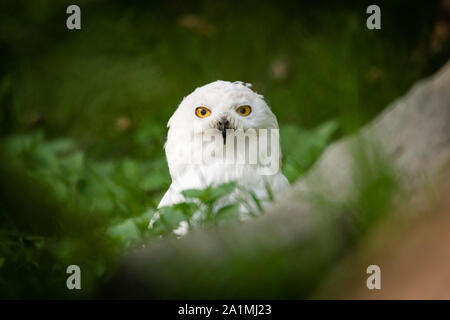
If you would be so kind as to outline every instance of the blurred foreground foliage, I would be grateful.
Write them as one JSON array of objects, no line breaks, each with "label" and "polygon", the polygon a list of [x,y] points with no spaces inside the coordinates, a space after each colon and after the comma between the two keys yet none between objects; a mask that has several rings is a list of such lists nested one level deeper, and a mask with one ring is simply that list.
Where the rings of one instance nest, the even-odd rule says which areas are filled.
[{"label": "blurred foreground foliage", "polygon": [[[83,279],[84,286],[91,289],[85,289],[78,295],[89,296],[105,276],[105,270],[112,272],[114,263],[127,249],[141,245],[148,239],[161,235],[171,236],[171,231],[177,228],[180,221],[190,219],[199,210],[205,213],[198,226],[216,225],[222,221],[231,221],[235,216],[235,208],[238,204],[215,208],[215,202],[236,188],[235,182],[200,190],[187,190],[183,193],[189,201],[161,209],[161,217],[151,230],[148,225],[155,212],[158,202],[170,183],[170,179],[163,155],[147,159],[128,156],[100,160],[87,156],[71,138],[45,139],[42,132],[27,134],[12,134],[1,141],[1,194],[2,212],[0,228],[1,237],[0,256],[2,262],[0,279],[3,289],[20,282],[21,286],[14,285],[14,290],[3,291],[4,297],[17,298],[25,292],[27,297],[37,297],[50,294],[57,295],[65,291],[65,267],[72,264],[79,264],[82,270],[91,270],[88,277]],[[285,155],[292,172],[286,176],[293,180],[311,165],[325,147],[336,127],[334,121],[309,132],[294,127],[286,128],[286,138],[300,134],[304,143],[298,148],[294,139],[286,139],[283,146],[294,153]],[[51,279],[47,287],[42,287],[40,279]],[[35,284],[22,280],[25,273]],[[297,154],[302,154],[301,161],[295,161]]]},{"label": "blurred foreground foliage", "polygon": [[[262,2],[175,1],[166,3],[125,3],[117,1],[78,1],[82,11],[82,30],[74,32],[65,28],[65,4],[48,0],[1,2],[0,7],[0,127],[1,135],[0,202],[0,298],[90,298],[114,270],[116,261],[131,248],[141,246],[150,238],[157,242],[161,234],[168,235],[182,217],[191,217],[201,203],[208,217],[233,217],[232,206],[217,212],[209,210],[214,202],[233,188],[232,184],[187,192],[189,202],[164,209],[165,217],[153,231],[146,228],[161,197],[171,183],[163,151],[167,120],[183,97],[196,87],[218,79],[253,83],[256,91],[263,93],[279,120],[283,153],[283,172],[292,183],[310,167],[332,140],[354,131],[372,118],[416,80],[434,71],[449,55],[448,41],[437,47],[430,47],[435,23],[439,19],[438,0],[415,4],[408,1],[383,2],[383,29],[374,33],[365,28],[365,3],[355,5],[348,0],[335,5],[321,1],[315,4]],[[388,206],[393,185],[388,169],[381,166],[379,174],[360,170],[361,191],[353,203],[334,207],[352,212],[359,234],[364,234]],[[70,291],[65,288],[66,268],[70,263],[81,266],[83,291]],[[314,261],[322,255],[309,256],[305,250],[305,275],[314,269]],[[310,276],[311,286],[321,279]],[[216,224],[217,218],[211,218],[207,225]],[[323,255],[327,252],[320,244]]]}]

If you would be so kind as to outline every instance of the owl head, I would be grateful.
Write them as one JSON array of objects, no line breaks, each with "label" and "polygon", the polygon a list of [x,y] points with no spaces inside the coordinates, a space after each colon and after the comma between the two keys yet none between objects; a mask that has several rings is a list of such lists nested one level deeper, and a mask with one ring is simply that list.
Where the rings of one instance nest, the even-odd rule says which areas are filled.
[{"label": "owl head", "polygon": [[[165,148],[170,171],[173,172],[176,163],[180,171],[184,170],[183,166],[178,166],[182,162],[191,157],[192,153],[196,153],[200,148],[194,146],[199,137],[203,138],[206,132],[211,133],[211,131],[217,135],[218,139],[214,139],[215,144],[220,139],[223,145],[227,144],[227,137],[233,133],[233,139],[240,134],[244,135],[259,129],[278,129],[277,120],[262,96],[251,90],[251,85],[240,82],[231,82],[219,80],[200,87],[184,98],[168,122],[169,131]],[[208,146],[214,143],[202,141],[202,154],[217,155],[217,149],[208,152]],[[244,146],[239,154],[248,153],[248,146]],[[215,162],[210,160],[206,163]]]},{"label": "owl head", "polygon": [[226,129],[240,129],[245,130],[250,128],[254,129],[269,128],[278,128],[277,119],[264,100],[263,96],[251,90],[251,85],[240,82],[231,82],[218,80],[198,88],[183,99],[176,111],[170,119],[168,124],[169,132],[173,130],[182,130],[186,133],[190,132],[194,126],[203,130],[214,129],[220,130],[226,143]]}]

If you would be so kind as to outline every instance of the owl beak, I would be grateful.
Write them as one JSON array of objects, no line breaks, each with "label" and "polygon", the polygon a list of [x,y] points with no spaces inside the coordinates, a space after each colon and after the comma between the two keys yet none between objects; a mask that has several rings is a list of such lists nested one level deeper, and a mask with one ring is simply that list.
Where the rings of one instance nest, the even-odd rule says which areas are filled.
[{"label": "owl beak", "polygon": [[219,128],[219,129],[222,133],[223,141],[224,144],[226,144],[226,131],[229,127],[229,121],[227,119],[223,118],[218,122]]}]

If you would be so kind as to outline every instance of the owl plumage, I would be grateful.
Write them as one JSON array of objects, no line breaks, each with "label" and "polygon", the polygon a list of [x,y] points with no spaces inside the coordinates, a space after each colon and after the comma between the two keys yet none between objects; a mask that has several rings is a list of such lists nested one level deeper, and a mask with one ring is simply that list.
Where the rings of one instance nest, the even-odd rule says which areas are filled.
[{"label": "owl plumage", "polygon": [[[249,132],[258,132],[256,139],[260,142],[260,129],[279,131],[277,120],[262,96],[251,90],[251,85],[240,82],[231,82],[219,80],[200,87],[184,98],[168,122],[168,133],[165,149],[167,161],[172,181],[171,185],[159,204],[158,208],[175,204],[185,200],[182,191],[189,189],[203,189],[209,186],[214,186],[233,181],[237,182],[238,188],[233,192],[219,201],[218,205],[224,205],[236,202],[239,199],[248,200],[252,199],[250,193],[259,198],[263,207],[268,205],[268,186],[275,198],[290,185],[280,169],[281,151],[278,142],[270,146],[271,150],[263,152],[258,149],[258,163],[225,162],[226,147],[231,145],[235,152],[239,152],[236,141],[240,134],[244,135]],[[217,141],[201,139],[205,136],[205,132],[216,132],[217,136],[224,148],[224,154],[216,154],[212,146],[218,147]],[[270,165],[274,166],[268,175],[261,170],[268,155],[277,154],[279,158]],[[182,234],[187,233],[187,223],[182,223],[175,233]],[[241,217],[245,218],[248,211],[248,206],[240,206],[239,211]],[[202,156],[208,153],[207,160],[193,161],[190,156]],[[253,142],[248,138],[247,145],[240,151],[248,153],[250,149],[249,144]],[[149,223],[151,227],[158,215]],[[235,133],[234,137],[229,133]]]}]

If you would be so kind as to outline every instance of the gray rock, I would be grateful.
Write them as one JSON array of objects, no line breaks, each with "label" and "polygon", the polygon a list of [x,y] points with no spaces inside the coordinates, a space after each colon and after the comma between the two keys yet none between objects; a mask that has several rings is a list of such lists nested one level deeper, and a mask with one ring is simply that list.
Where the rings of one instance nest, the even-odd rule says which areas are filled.
[{"label": "gray rock", "polygon": [[[343,203],[356,192],[359,186],[355,177],[358,154],[362,149],[363,169],[371,172],[380,162],[389,164],[399,181],[399,195],[412,197],[424,182],[428,183],[438,178],[444,169],[448,173],[450,161],[450,61],[430,78],[420,81],[411,88],[408,93],[391,104],[375,119],[356,134],[335,143],[328,148],[310,171],[294,185],[288,194],[273,205],[263,217],[247,222],[216,230],[195,232],[179,240],[167,239],[137,251],[125,258],[118,272],[102,293],[101,297],[124,298],[300,298],[312,290],[318,277],[341,255],[346,242],[337,226],[340,220],[333,218],[322,219],[324,215],[330,214],[320,203]],[[315,232],[320,227],[320,236]]]}]

